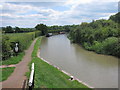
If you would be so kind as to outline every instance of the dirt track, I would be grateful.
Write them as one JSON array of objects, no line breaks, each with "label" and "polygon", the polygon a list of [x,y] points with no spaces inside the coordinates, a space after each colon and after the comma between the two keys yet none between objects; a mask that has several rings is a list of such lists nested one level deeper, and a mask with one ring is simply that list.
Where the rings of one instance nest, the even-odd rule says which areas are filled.
[{"label": "dirt track", "polygon": [[16,64],[16,67],[14,71],[11,75],[7,80],[2,82],[2,88],[23,88],[24,84],[24,82],[25,82],[27,78],[26,78],[25,74],[29,69],[28,65],[31,60],[31,55],[34,48],[34,45],[36,41],[36,38],[31,45],[28,50],[25,51],[25,55],[22,60],[19,64]]}]

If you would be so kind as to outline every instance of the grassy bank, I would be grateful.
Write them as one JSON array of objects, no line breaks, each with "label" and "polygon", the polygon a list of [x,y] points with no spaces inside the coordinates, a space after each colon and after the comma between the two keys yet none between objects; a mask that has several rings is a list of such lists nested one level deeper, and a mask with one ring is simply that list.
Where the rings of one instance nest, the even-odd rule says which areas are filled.
[{"label": "grassy bank", "polygon": [[19,33],[5,34],[2,35],[2,60],[8,60],[12,57],[10,56],[15,56],[15,52],[14,49],[16,45],[15,44],[17,41],[18,45],[18,49],[19,53],[24,52],[24,50],[26,50],[30,45],[33,40],[40,35],[40,34],[39,30],[37,33],[37,31],[35,32],[23,33]]},{"label": "grassy bank", "polygon": [[[0,82],[6,80],[7,80],[7,78],[11,75],[15,68],[16,67],[8,67],[10,68],[6,68],[0,69],[1,74],[0,72]],[[2,77],[2,78],[1,79],[1,77]]]},{"label": "grassy bank", "polygon": [[[24,50],[23,52],[20,53],[16,56],[14,56],[6,60],[3,60],[1,64],[4,65],[5,65],[18,64],[22,59],[25,54]],[[33,41],[30,41],[26,49],[28,49],[30,46],[32,42]]]},{"label": "grassy bank", "polygon": [[[0,65],[5,65],[18,64],[22,59],[25,54],[24,50],[23,52],[20,53],[16,56],[11,57],[6,60],[3,60],[1,64],[0,62]],[[0,82],[6,80],[7,80],[7,79],[13,72],[15,68],[16,67],[10,67],[8,68],[4,68],[0,69]],[[26,49],[28,49],[32,42],[33,41],[29,41],[28,45],[27,45]],[[17,35],[17,34],[16,33],[16,35]]]},{"label": "grassy bank", "polygon": [[[4,65],[17,64],[20,62],[25,54],[24,50],[25,50],[29,48],[31,44],[34,39],[32,40],[30,40],[24,44],[26,45],[25,48],[22,52],[18,53],[18,55],[17,56],[9,57],[8,59],[4,60],[3,59],[1,64]],[[6,34],[6,36],[10,37],[11,42],[12,41],[16,41],[15,38],[15,36],[17,40],[18,38],[20,40],[22,36],[25,36],[26,33],[21,33],[23,34],[19,33],[15,33],[17,34]],[[24,40],[23,42],[25,42]],[[23,37],[23,38],[24,38],[25,37]],[[27,43],[28,44],[26,44],[26,43]]]},{"label": "grassy bank", "polygon": [[[32,60],[30,64],[29,65],[30,69],[31,67],[31,63],[33,63],[34,61],[35,65],[35,83],[34,87],[37,88],[85,88],[89,89],[88,87],[82,84],[75,80],[73,81],[68,80],[70,77],[65,74],[52,66],[43,61],[39,58],[37,57],[37,53],[40,46],[41,40],[43,38],[39,38],[36,42],[35,47],[34,45],[34,50],[32,54]],[[27,72],[28,79],[29,77],[30,72],[28,74]]]},{"label": "grassy bank", "polygon": [[16,56],[9,58],[9,60],[2,61],[2,65],[7,65],[16,64],[20,62],[25,54],[26,53],[21,53],[17,56]]}]

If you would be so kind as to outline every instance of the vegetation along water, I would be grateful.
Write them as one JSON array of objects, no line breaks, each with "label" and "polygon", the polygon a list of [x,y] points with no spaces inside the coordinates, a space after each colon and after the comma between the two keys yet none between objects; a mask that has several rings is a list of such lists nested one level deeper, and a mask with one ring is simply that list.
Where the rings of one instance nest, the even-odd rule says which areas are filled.
[{"label": "vegetation along water", "polygon": [[[111,16],[108,20],[102,19],[98,20],[94,20],[90,23],[84,22],[79,25],[71,25],[57,26],[59,25],[48,26],[44,24],[38,24],[33,28],[23,28],[7,26],[6,27],[2,27],[2,30],[0,30],[0,34],[2,33],[0,42],[2,43],[2,64],[5,65],[15,64],[19,63],[22,59],[24,55],[24,51],[29,47],[32,41],[36,38],[40,36],[47,36],[49,32],[50,33],[53,33],[58,34],[67,33],[67,37],[66,35],[61,35],[48,37],[48,38],[44,37],[41,46],[41,56],[47,60],[48,60],[63,69],[71,73],[78,78],[86,82],[92,86],[99,87],[117,87],[118,83],[117,84],[118,76],[118,61],[120,57],[120,12],[116,14]],[[49,88],[56,87],[86,87],[86,86],[77,82],[78,81],[72,82],[68,81],[69,77],[59,71],[51,66],[47,64],[37,57],[36,58],[38,48],[40,44],[40,39],[39,39],[36,44],[34,48],[35,48],[32,55],[32,61],[33,63],[34,61],[37,72],[35,76],[35,87]],[[14,68],[5,68],[0,70],[4,73],[3,77],[0,81],[6,80],[11,74],[14,70]],[[18,44],[18,49],[19,47],[17,54],[15,51],[15,46],[17,42]],[[50,73],[55,73],[56,78]],[[53,82],[58,82],[55,80],[59,80],[58,84]],[[41,72],[38,68],[42,68]],[[49,76],[44,76],[47,75]],[[53,81],[50,80],[52,79]]]},{"label": "vegetation along water", "polygon": [[80,25],[76,28],[70,31],[69,36],[69,37],[71,41],[82,45],[85,49],[94,51],[98,53],[113,55],[119,57],[120,57],[120,27],[119,29],[120,23],[120,12],[118,13],[117,14],[110,17],[109,20],[105,20],[103,19],[94,21],[94,19],[91,23],[87,23],[85,22]]}]

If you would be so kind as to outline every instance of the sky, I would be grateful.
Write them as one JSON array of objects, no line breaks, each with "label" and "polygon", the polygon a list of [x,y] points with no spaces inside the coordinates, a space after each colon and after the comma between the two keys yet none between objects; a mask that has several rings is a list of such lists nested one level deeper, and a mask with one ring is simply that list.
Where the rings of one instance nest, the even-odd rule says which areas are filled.
[{"label": "sky", "polygon": [[118,11],[118,4],[119,0],[0,0],[0,27],[9,26],[16,27],[14,26],[23,27],[32,28],[36,26],[37,24],[42,23],[50,26],[53,25],[67,25],[80,24],[83,22],[90,22],[93,20],[103,19],[107,19],[112,15],[116,14]]}]

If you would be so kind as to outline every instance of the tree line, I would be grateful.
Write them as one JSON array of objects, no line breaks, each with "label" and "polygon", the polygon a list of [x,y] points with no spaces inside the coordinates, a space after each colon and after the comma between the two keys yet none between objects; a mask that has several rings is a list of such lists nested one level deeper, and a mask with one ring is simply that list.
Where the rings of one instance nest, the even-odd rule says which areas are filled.
[{"label": "tree line", "polygon": [[6,26],[7,27],[2,27],[2,32],[5,33],[18,33],[31,32],[35,31],[35,29],[33,28],[22,28],[18,27]]},{"label": "tree line", "polygon": [[98,53],[106,54],[115,56],[120,57],[120,27],[119,29],[120,23],[120,12],[115,15],[112,15],[108,20],[104,20],[104,19],[94,21],[94,20],[91,22],[90,23],[84,22],[80,25],[73,29],[69,32],[69,37],[72,42],[81,44],[85,49],[97,52]]},{"label": "tree line", "polygon": [[44,35],[48,34],[49,33],[58,33],[62,31],[69,32],[71,28],[73,28],[77,26],[78,25],[72,25],[58,26],[59,25],[48,26],[44,24],[40,23],[41,24],[37,24],[34,28],[26,28],[14,27],[10,26],[2,27],[2,32],[5,33],[23,33],[28,32],[41,31],[41,34]]},{"label": "tree line", "polygon": [[[80,44],[86,49],[92,51],[96,51],[94,52],[99,53],[111,55],[115,56],[120,57],[120,27],[119,29],[120,23],[120,12],[115,15],[109,16],[111,17],[107,20],[103,19],[98,20],[94,20],[91,22],[90,23],[84,22],[79,25],[68,25],[60,26],[56,25],[52,26],[48,26],[44,24],[38,24],[33,28],[21,28],[17,27],[13,28],[10,26],[2,27],[3,32],[6,33],[14,33],[29,32],[33,32],[40,31],[41,33],[40,35],[45,35],[49,33],[58,33],[62,31],[69,32],[68,37],[71,41],[71,42]],[[39,35],[35,35],[38,36],[40,36]]]}]

